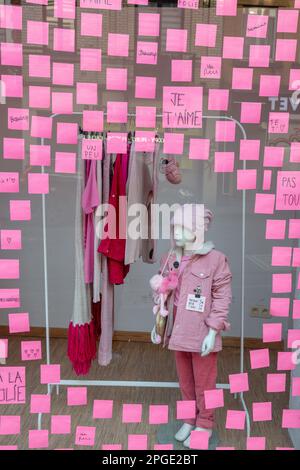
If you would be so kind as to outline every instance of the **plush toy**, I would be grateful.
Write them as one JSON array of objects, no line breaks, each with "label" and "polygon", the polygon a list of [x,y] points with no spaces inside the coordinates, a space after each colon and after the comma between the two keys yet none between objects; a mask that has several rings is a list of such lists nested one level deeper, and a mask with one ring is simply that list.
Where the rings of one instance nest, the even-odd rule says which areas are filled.
[{"label": "plush toy", "polygon": [[153,310],[155,316],[159,311],[161,316],[166,317],[169,313],[165,306],[169,293],[175,290],[178,284],[178,272],[171,270],[166,277],[160,274],[154,275],[150,280],[150,285],[154,293],[154,301],[156,305],[154,305]]}]

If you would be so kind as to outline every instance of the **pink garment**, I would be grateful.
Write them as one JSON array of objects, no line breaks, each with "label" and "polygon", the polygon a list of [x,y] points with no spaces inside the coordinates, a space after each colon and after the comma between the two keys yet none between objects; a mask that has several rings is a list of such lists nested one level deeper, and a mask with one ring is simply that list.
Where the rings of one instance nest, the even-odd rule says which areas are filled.
[{"label": "pink garment", "polygon": [[203,357],[198,353],[192,352],[175,351],[175,357],[176,365],[180,388],[183,400],[196,400],[196,417],[193,419],[186,419],[183,421],[195,426],[207,429],[212,429],[214,426],[214,409],[206,409],[204,398],[204,391],[211,390],[216,388],[217,368],[217,353],[211,353],[207,356]]},{"label": "pink garment", "polygon": [[190,259],[190,256],[185,255],[183,256],[182,256],[179,267],[178,278],[178,284],[174,294],[174,306],[177,306],[178,304],[180,290],[181,286],[182,274],[187,264]]}]

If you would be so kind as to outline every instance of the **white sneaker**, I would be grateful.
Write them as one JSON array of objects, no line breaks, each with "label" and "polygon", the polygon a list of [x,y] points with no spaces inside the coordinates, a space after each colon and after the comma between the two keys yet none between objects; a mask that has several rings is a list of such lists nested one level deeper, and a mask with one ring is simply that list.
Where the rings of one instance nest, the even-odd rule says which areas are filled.
[{"label": "white sneaker", "polygon": [[194,428],[194,426],[187,423],[184,423],[182,426],[175,435],[175,439],[180,442],[182,442],[186,440],[190,435],[191,432]]}]

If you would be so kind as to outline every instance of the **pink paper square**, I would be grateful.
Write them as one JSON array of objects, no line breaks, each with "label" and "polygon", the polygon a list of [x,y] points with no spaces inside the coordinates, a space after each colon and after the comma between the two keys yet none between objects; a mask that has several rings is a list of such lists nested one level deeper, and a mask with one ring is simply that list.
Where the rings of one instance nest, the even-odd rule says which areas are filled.
[{"label": "pink paper square", "polygon": [[6,259],[0,259],[0,279],[19,279],[20,277],[20,273],[19,260],[17,259],[8,259],[4,258]]},{"label": "pink paper square", "polygon": [[298,219],[290,219],[289,222],[289,230],[288,237],[293,239],[294,238],[300,238],[300,220]]},{"label": "pink paper square", "polygon": [[237,170],[237,189],[240,190],[251,190],[256,189],[257,179],[257,170],[255,169],[247,169],[245,170]]},{"label": "pink paper square", "polygon": [[220,110],[221,111],[227,111],[229,102],[229,90],[225,89],[209,89],[208,108],[208,110],[216,111]]},{"label": "pink paper square", "polygon": [[210,435],[208,431],[196,431],[196,430],[191,432],[190,439],[190,449],[207,450],[208,448]]},{"label": "pink paper square", "polygon": [[290,162],[296,163],[300,163],[300,142],[292,142],[290,148]]},{"label": "pink paper square", "polygon": [[4,416],[0,416],[0,435],[7,435],[5,436],[12,435],[16,435],[20,434],[21,422],[21,420],[20,416],[8,415],[2,415]]},{"label": "pink paper square", "polygon": [[234,152],[215,152],[215,162],[214,171],[217,172],[233,172],[234,170],[234,161],[235,157]]},{"label": "pink paper square", "polygon": [[160,18],[160,14],[156,13],[139,13],[138,16],[138,35],[141,36],[148,36],[155,37],[159,36]]},{"label": "pink paper square", "polygon": [[[174,86],[170,87],[164,85],[163,90],[163,128],[202,128],[202,118],[203,96],[203,87],[186,87],[182,86],[178,87]],[[186,118],[182,120],[182,112],[183,108]]]},{"label": "pink paper square", "polygon": [[4,172],[0,172],[0,193],[18,193],[19,191],[19,173]]},{"label": "pink paper square", "polygon": [[22,68],[23,64],[23,48],[22,44],[16,43],[9,43],[1,42],[1,47],[0,51],[1,55],[1,65],[21,66]]},{"label": "pink paper square", "polygon": [[201,56],[200,77],[200,78],[209,79],[220,79],[221,77],[222,59],[221,57],[213,56]]},{"label": "pink paper square", "polygon": [[95,442],[96,429],[95,427],[87,426],[77,426],[76,429],[75,443],[76,445],[85,446],[94,446]]},{"label": "pink paper square", "polygon": [[123,91],[127,90],[127,77],[128,73],[127,68],[107,68],[106,71],[106,89],[109,90],[118,90]]},{"label": "pink paper square", "polygon": [[221,389],[214,389],[212,390],[205,390],[204,392],[205,408],[208,409],[213,409],[221,407],[225,406],[224,405],[224,391]]},{"label": "pink paper square", "polygon": [[260,83],[259,96],[268,97],[278,97],[279,93],[281,80],[281,76],[273,75],[261,75],[260,78]]},{"label": "pink paper square", "polygon": [[127,133],[109,132],[107,138],[107,153],[118,153],[125,154],[127,150],[127,137],[128,137]]},{"label": "pink paper square", "polygon": [[54,85],[56,85],[73,86],[74,82],[74,64],[64,63],[58,63],[54,62],[53,64],[53,68],[52,79]]},{"label": "pink paper square", "polygon": [[29,430],[29,449],[37,449],[48,448],[49,444],[49,431],[47,430]]},{"label": "pink paper square", "polygon": [[9,331],[11,333],[19,333],[28,332],[30,331],[29,314],[27,313],[9,313],[8,315]]},{"label": "pink paper square", "polygon": [[128,119],[128,102],[107,101],[107,122],[110,123],[126,123]]},{"label": "pink paper square", "polygon": [[38,86],[29,86],[29,107],[40,109],[46,109],[50,107],[50,87]]},{"label": "pink paper square", "polygon": [[51,413],[51,395],[33,394],[31,396],[30,409],[30,413]]},{"label": "pink paper square", "polygon": [[237,14],[237,0],[217,0],[216,5],[216,15],[223,16],[236,16]]},{"label": "pink paper square", "polygon": [[263,175],[263,183],[262,188],[264,191],[268,191],[271,189],[272,179],[272,170],[264,170]]},{"label": "pink paper square", "polygon": [[282,61],[295,62],[296,57],[297,45],[297,40],[295,39],[277,39],[276,42],[276,51],[275,60],[278,61]]},{"label": "pink paper square", "polygon": [[76,82],[76,100],[77,104],[87,104],[96,105],[98,101],[98,88],[97,83]]},{"label": "pink paper square", "polygon": [[285,409],[287,410],[283,410],[282,417],[282,428],[299,429],[300,427],[300,410],[298,409]]},{"label": "pink paper square", "polygon": [[168,423],[169,417],[169,409],[168,405],[150,405],[149,408],[149,424],[164,424]]},{"label": "pink paper square", "polygon": [[50,139],[52,135],[52,118],[50,117],[38,116],[32,116],[31,125],[31,137],[44,138]]},{"label": "pink paper square", "polygon": [[215,138],[217,142],[231,142],[235,141],[236,130],[236,126],[235,122],[231,121],[223,120],[221,121],[216,121],[216,127]]},{"label": "pink paper square", "polygon": [[264,323],[263,326],[263,342],[266,343],[273,342],[277,342],[282,340],[282,324],[280,323]]},{"label": "pink paper square", "polygon": [[146,64],[155,65],[157,64],[158,48],[158,43],[154,42],[137,41],[136,54],[136,63],[139,64]]},{"label": "pink paper square", "polygon": [[275,195],[273,194],[262,194],[258,193],[256,194],[255,203],[255,207],[254,212],[258,214],[273,214],[274,212],[275,200]]},{"label": "pink paper square", "polygon": [[279,371],[283,370],[284,371],[290,371],[295,369],[296,367],[295,361],[293,359],[293,352],[278,352],[277,357],[277,370]]},{"label": "pink paper square", "polygon": [[140,404],[125,404],[123,405],[122,418],[122,423],[140,423],[142,419],[142,405]]},{"label": "pink paper square", "polygon": [[240,141],[240,160],[251,160],[255,161],[259,160],[260,150],[260,140],[255,140],[243,139],[241,140]]},{"label": "pink paper square", "polygon": [[288,348],[295,349],[299,347],[300,345],[300,329],[289,329],[288,332],[288,337],[287,342]]},{"label": "pink paper square", "polygon": [[39,45],[48,45],[49,39],[49,24],[48,22],[36,21],[27,21],[27,43]]},{"label": "pink paper square", "polygon": [[252,404],[252,408],[253,420],[255,422],[267,421],[271,421],[272,419],[272,403],[270,402],[257,402]]},{"label": "pink paper square", "polygon": [[16,445],[0,445],[0,450],[5,451],[14,451],[18,450],[18,446]]},{"label": "pink paper square", "polygon": [[154,444],[154,445],[153,449],[156,450],[173,450],[174,448],[173,444]]},{"label": "pink paper square", "polygon": [[286,374],[282,373],[280,374],[267,374],[267,392],[270,393],[276,393],[285,392],[286,388]]},{"label": "pink paper square", "polygon": [[48,194],[49,192],[49,174],[47,173],[28,173],[28,194]]},{"label": "pink paper square", "polygon": [[246,33],[246,36],[249,37],[262,38],[266,38],[267,34],[269,17],[266,15],[264,15],[248,14]]},{"label": "pink paper square", "polygon": [[128,437],[128,450],[147,450],[148,444],[148,439],[147,435],[135,434],[129,434]]},{"label": "pink paper square", "polygon": [[241,123],[246,123],[259,124],[261,121],[261,113],[262,105],[261,103],[249,102],[242,102],[241,107]]},{"label": "pink paper square", "polygon": [[147,127],[154,128],[156,125],[156,107],[138,106],[136,108],[136,127]]},{"label": "pink paper square", "polygon": [[0,245],[2,250],[18,250],[22,249],[22,239],[21,230],[0,230]]},{"label": "pink paper square", "polygon": [[37,340],[38,341],[21,341],[21,358],[23,361],[28,360],[40,360],[42,357],[42,348],[41,341]]},{"label": "pink paper square", "polygon": [[102,56],[101,49],[91,48],[81,48],[80,51],[80,70],[87,71],[95,71],[99,72],[101,71],[102,61]]},{"label": "pink paper square", "polygon": [[232,89],[241,90],[252,90],[253,84],[253,69],[249,68],[233,68],[232,79]]},{"label": "pink paper square", "polygon": [[81,13],[81,30],[80,34],[83,36],[101,37],[102,35],[102,30],[103,16],[102,14],[94,13],[88,13],[85,12]]},{"label": "pink paper square", "polygon": [[233,393],[245,392],[249,391],[249,388],[248,373],[240,373],[238,374],[230,374],[229,376],[230,392]]},{"label": "pink paper square", "polygon": [[53,51],[70,52],[75,52],[75,30],[73,29],[59,28],[54,28],[53,33]]},{"label": "pink paper square", "polygon": [[266,222],[266,239],[285,239],[286,221],[284,220],[278,220],[268,219]]},{"label": "pink paper square", "polygon": [[251,369],[255,369],[269,367],[270,365],[269,349],[258,349],[256,350],[252,350],[250,351],[250,355]]},{"label": "pink paper square", "polygon": [[279,9],[278,11],[277,28],[277,33],[297,33],[298,26],[299,12],[300,11],[294,10],[290,10],[285,8],[283,9]]},{"label": "pink paper square", "polygon": [[10,200],[10,220],[13,221],[20,221],[31,220],[31,205],[30,200]]},{"label": "pink paper square", "polygon": [[155,99],[156,95],[156,77],[148,77],[136,76],[135,87],[135,98],[140,98]]},{"label": "pink paper square", "polygon": [[101,448],[103,450],[110,450],[117,451],[122,450],[122,445],[120,444],[103,444]]},{"label": "pink paper square", "polygon": [[155,132],[153,131],[136,131],[135,135],[136,139],[135,146],[135,151],[138,152],[154,152],[155,146]]},{"label": "pink paper square", "polygon": [[187,401],[177,401],[176,404],[176,419],[182,419],[182,420],[195,418],[196,414],[196,404],[194,400],[191,400]]},{"label": "pink paper square", "polygon": [[215,24],[208,24],[204,23],[204,24],[200,23],[202,24],[196,24],[196,28],[195,43],[196,46],[211,47],[215,47],[216,43],[217,31],[217,25]]},{"label": "pink paper square", "polygon": [[55,114],[73,114],[73,93],[56,92],[52,92],[52,113]]},{"label": "pink paper square", "polygon": [[192,60],[172,60],[171,65],[171,81],[188,82],[192,81]]},{"label": "pink paper square", "polygon": [[29,76],[33,77],[46,78],[50,78],[51,71],[50,62],[50,56],[48,55],[29,55]]},{"label": "pink paper square", "polygon": [[77,144],[78,138],[78,127],[77,123],[58,122],[57,125],[57,143],[60,144]]},{"label": "pink paper square", "polygon": [[22,30],[22,7],[20,6],[8,5],[0,5],[0,28],[11,29]]},{"label": "pink paper square", "polygon": [[263,164],[266,168],[266,166],[273,167],[282,167],[284,159],[284,151],[285,151],[284,147],[270,147],[266,146],[264,150],[264,162]]},{"label": "pink paper square", "polygon": [[289,90],[298,90],[300,87],[300,69],[292,69],[291,67],[290,71],[289,82]]},{"label": "pink paper square", "polygon": [[2,88],[2,97],[9,98],[23,98],[23,76],[21,75],[1,75],[1,80],[3,84],[1,88]]},{"label": "pink paper square", "polygon": [[61,435],[70,434],[71,432],[71,416],[69,415],[52,415],[51,418],[51,434],[57,434]]},{"label": "pink paper square", "polygon": [[[8,339],[6,339],[0,338],[0,359],[7,359],[8,357]],[[0,424],[1,426],[1,422]]]},{"label": "pink paper square", "polygon": [[4,137],[3,140],[3,158],[6,159],[23,160],[25,157],[25,140],[22,138],[8,138]]},{"label": "pink paper square", "polygon": [[84,110],[83,113],[83,130],[88,132],[92,131],[97,132],[102,132],[103,130],[103,111],[96,111]]},{"label": "pink paper square", "polygon": [[293,253],[292,266],[295,267],[299,267],[300,265],[300,248],[293,248]]},{"label": "pink paper square", "polygon": [[82,159],[87,160],[102,160],[103,152],[103,143],[102,139],[95,139],[83,138],[81,142],[81,150]]},{"label": "pink paper square", "polygon": [[18,289],[0,289],[0,308],[19,308],[20,306],[20,290]]},{"label": "pink paper square", "polygon": [[67,390],[67,404],[68,406],[72,406],[87,405],[87,388],[85,387],[68,387]]},{"label": "pink paper square", "polygon": [[270,46],[268,45],[250,45],[249,60],[249,66],[252,67],[262,67],[266,68],[269,67],[270,59]]},{"label": "pink paper square", "polygon": [[56,152],[55,155],[55,172],[58,173],[71,173],[71,174],[76,172],[76,153],[70,152]]},{"label": "pink paper square", "polygon": [[168,154],[182,155],[184,146],[184,134],[180,133],[164,133],[164,138],[163,153]]},{"label": "pink paper square", "polygon": [[242,430],[246,427],[245,426],[246,415],[244,411],[230,410],[227,411],[226,424],[226,429],[233,429]]},{"label": "pink paper square", "polygon": [[[292,396],[300,396],[300,377],[293,377],[292,380]],[[285,375],[284,373],[283,375]]]},{"label": "pink paper square", "polygon": [[68,19],[75,19],[76,7],[76,1],[74,0],[54,0],[54,17]]},{"label": "pink paper square", "polygon": [[113,400],[94,400],[93,407],[93,418],[96,419],[111,419],[113,416]]},{"label": "pink paper square", "polygon": [[274,266],[291,266],[292,249],[291,247],[287,247],[275,246],[276,247],[272,247],[272,260],[271,265]]},{"label": "pink paper square", "polygon": [[52,364],[50,365],[46,364],[42,364],[40,367],[40,383],[43,384],[59,384],[60,380],[60,364]]},{"label": "pink paper square", "polygon": [[226,59],[239,59],[239,60],[243,59],[244,41],[244,37],[224,36],[223,41],[223,58]]},{"label": "pink paper square", "polygon": [[109,56],[128,57],[129,51],[129,34],[119,34],[109,33],[108,36],[108,44],[107,55]]},{"label": "pink paper square", "polygon": [[207,160],[209,159],[210,149],[210,139],[198,139],[190,138],[189,157],[189,159],[203,160]]},{"label": "pink paper square", "polygon": [[264,437],[247,437],[246,450],[251,451],[261,451],[266,449],[266,438]]},{"label": "pink paper square", "polygon": [[292,274],[290,273],[281,273],[277,274],[273,274],[272,277],[272,292],[277,294],[278,293],[290,293],[292,290]]},{"label": "pink paper square", "polygon": [[166,42],[166,51],[173,52],[186,52],[187,50],[187,43],[188,31],[185,29],[167,29]]},{"label": "pink paper square", "polygon": [[29,130],[29,109],[19,108],[9,108],[8,107],[7,112],[8,120],[7,118],[8,125],[8,129],[15,130]]},{"label": "pink paper square", "polygon": [[[122,0],[111,0],[103,2],[101,2],[101,7],[100,7],[98,2],[95,3],[93,0],[80,0],[80,7],[83,8],[89,8],[98,9],[100,8],[106,10],[121,10],[122,8]],[[137,3],[138,5],[138,0],[134,1],[130,0],[127,0],[127,4],[132,3],[132,4]],[[139,0],[140,4],[145,4],[147,5],[148,0]]]}]

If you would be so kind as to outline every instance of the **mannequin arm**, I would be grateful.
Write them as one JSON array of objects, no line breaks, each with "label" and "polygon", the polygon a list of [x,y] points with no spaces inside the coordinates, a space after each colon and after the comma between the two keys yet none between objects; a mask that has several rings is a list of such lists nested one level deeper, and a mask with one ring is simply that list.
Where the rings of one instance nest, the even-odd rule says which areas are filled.
[{"label": "mannequin arm", "polygon": [[217,334],[217,331],[211,328],[210,327],[208,335],[204,338],[201,349],[201,356],[203,357],[208,355],[213,351],[215,343],[215,339]]}]

